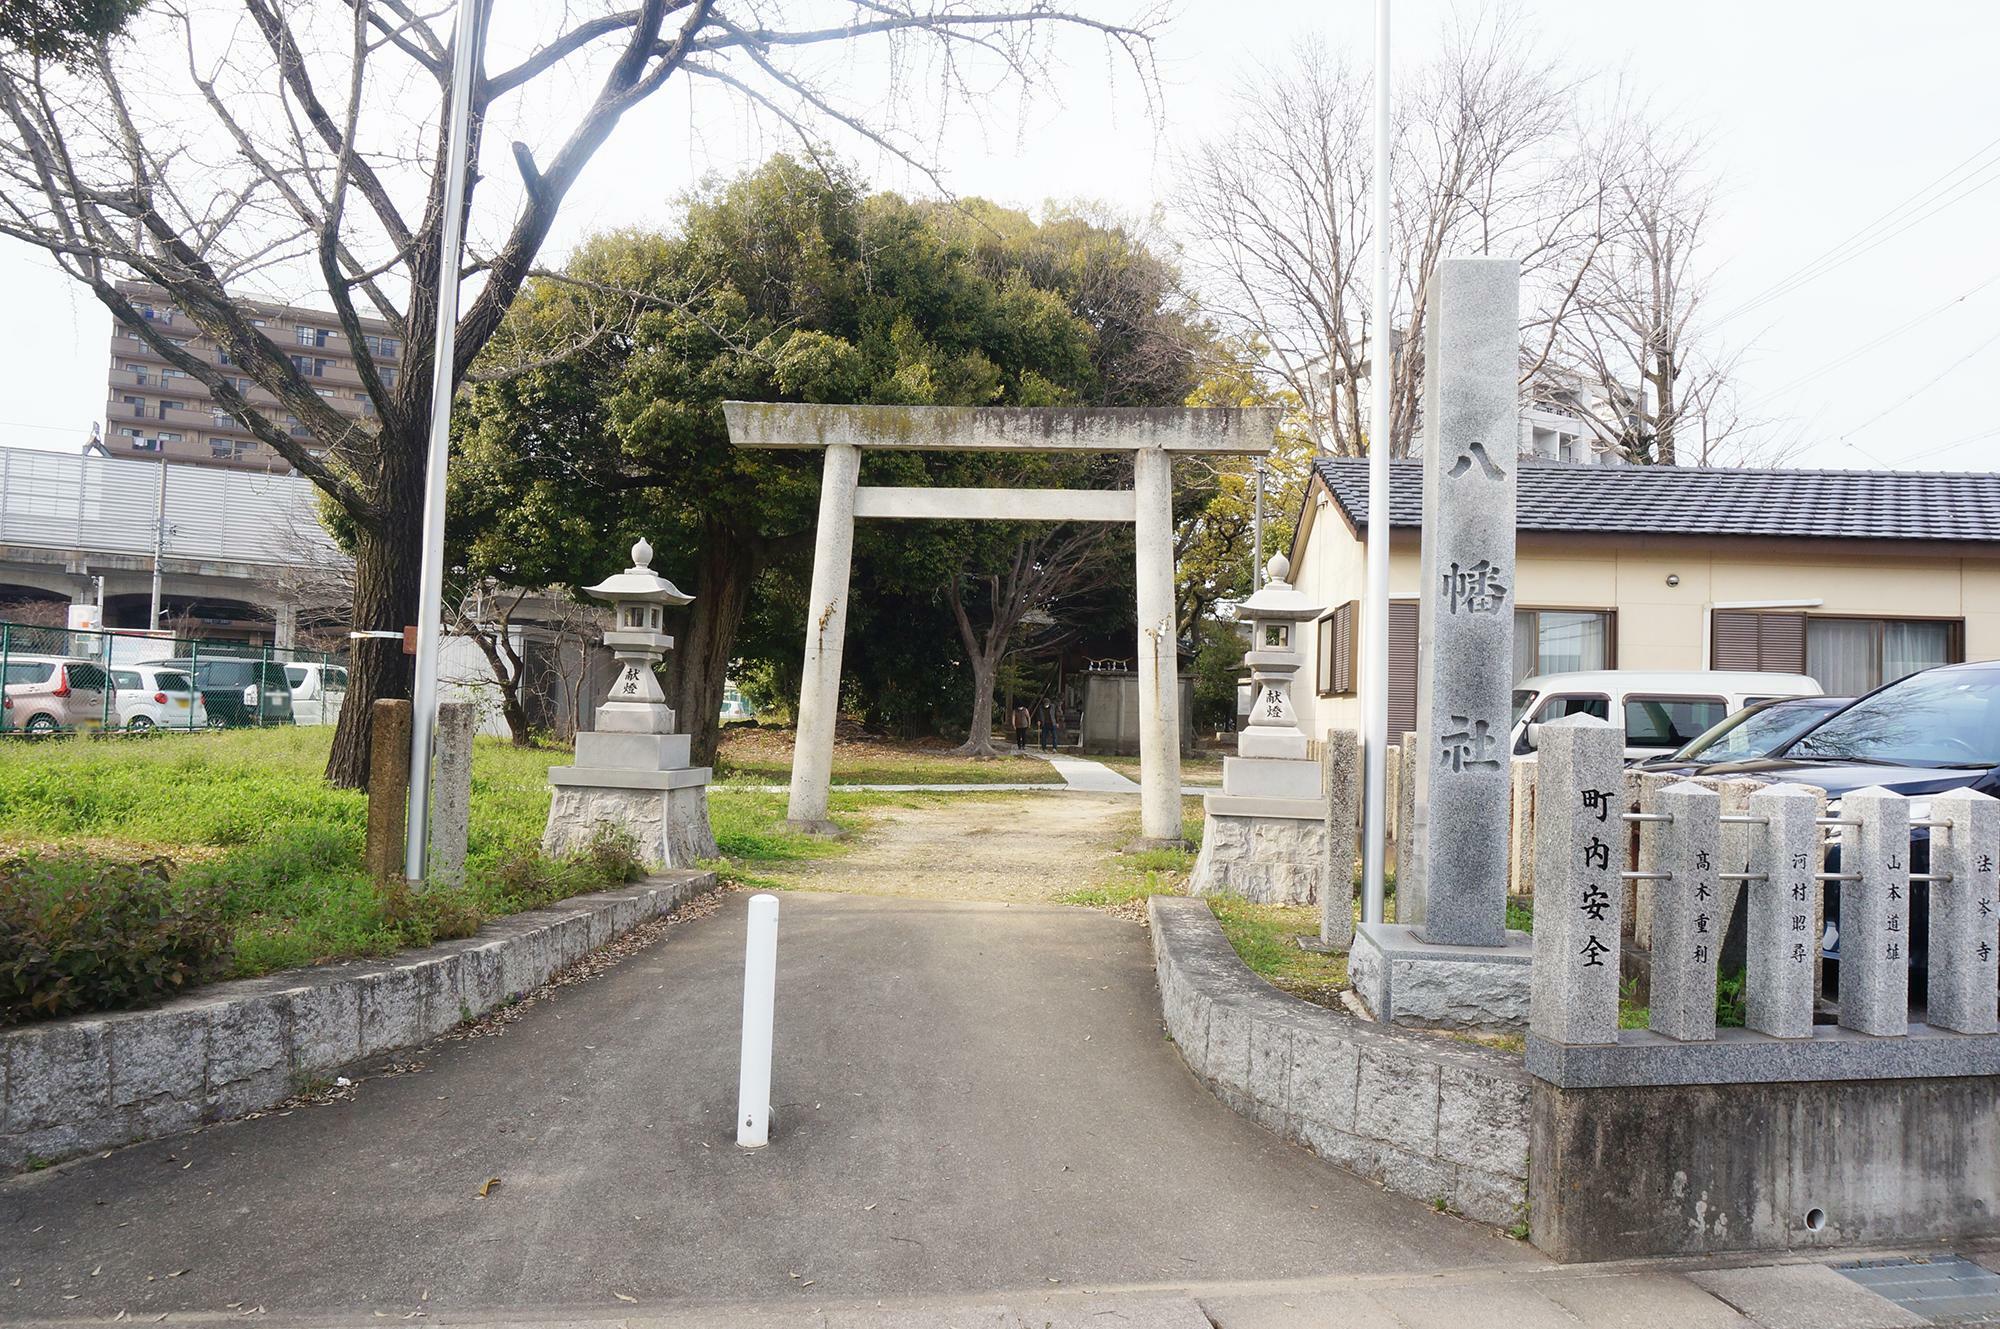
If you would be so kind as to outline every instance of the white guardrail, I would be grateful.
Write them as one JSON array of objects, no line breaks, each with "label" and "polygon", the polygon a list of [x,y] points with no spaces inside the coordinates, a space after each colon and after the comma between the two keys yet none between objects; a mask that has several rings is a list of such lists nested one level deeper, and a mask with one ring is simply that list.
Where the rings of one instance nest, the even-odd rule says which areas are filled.
[{"label": "white guardrail", "polygon": [[286,565],[341,558],[319,520],[316,488],[305,478],[158,461],[77,455],[0,447],[0,544],[98,553],[152,555],[163,465],[165,470],[166,557]]}]

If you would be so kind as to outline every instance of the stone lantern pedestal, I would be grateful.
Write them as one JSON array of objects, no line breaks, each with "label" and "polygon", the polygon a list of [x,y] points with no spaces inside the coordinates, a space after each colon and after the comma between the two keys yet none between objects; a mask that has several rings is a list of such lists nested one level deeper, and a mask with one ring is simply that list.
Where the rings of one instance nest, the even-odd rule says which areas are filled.
[{"label": "stone lantern pedestal", "polygon": [[1288,584],[1289,560],[1278,554],[1268,564],[1266,585],[1242,604],[1239,613],[1253,621],[1254,640],[1244,659],[1252,675],[1254,694],[1250,716],[1238,735],[1238,755],[1224,760],[1223,793],[1205,796],[1206,829],[1189,888],[1196,895],[1228,893],[1259,903],[1305,904],[1316,900],[1329,857],[1327,813],[1320,763],[1311,759],[1291,701],[1292,680],[1305,659],[1297,637],[1301,624],[1317,616],[1322,608]]},{"label": "stone lantern pedestal", "polygon": [[620,830],[636,839],[640,858],[652,867],[688,867],[717,854],[705,802],[711,769],[690,766],[690,737],[675,731],[675,719],[652,669],[674,642],[661,630],[663,606],[688,604],[693,600],[650,569],[653,548],[643,539],[633,547],[633,566],[585,592],[614,606],[615,623],[603,638],[623,667],[605,702],[596,709],[596,731],[577,735],[575,765],[552,768],[547,775],[554,791],[542,846],[553,857],[586,849],[605,826]]}]

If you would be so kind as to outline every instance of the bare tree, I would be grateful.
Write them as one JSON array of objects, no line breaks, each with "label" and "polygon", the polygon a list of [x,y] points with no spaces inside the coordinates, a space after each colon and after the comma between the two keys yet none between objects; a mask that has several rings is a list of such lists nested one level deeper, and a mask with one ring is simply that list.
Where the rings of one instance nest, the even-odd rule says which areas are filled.
[{"label": "bare tree", "polygon": [[1371,301],[1372,79],[1313,44],[1251,82],[1233,129],[1194,152],[1183,213],[1212,313],[1243,340],[1264,346],[1269,371],[1296,396],[1321,448],[1346,456],[1368,451],[1363,385],[1387,351],[1391,381],[1391,451],[1407,455],[1420,411],[1426,284],[1442,257],[1468,253],[1517,257],[1528,293],[1523,341],[1546,349],[1599,245],[1606,196],[1605,159],[1585,152],[1572,130],[1577,81],[1541,52],[1524,20],[1506,9],[1449,25],[1435,57],[1400,87],[1396,107],[1392,253],[1399,311],[1387,336]]},{"label": "bare tree", "polygon": [[1558,330],[1555,356],[1602,384],[1629,385],[1630,396],[1611,412],[1580,414],[1596,435],[1596,445],[1635,463],[1714,462],[1745,425],[1731,386],[1733,357],[1719,357],[1705,346],[1702,324],[1711,272],[1705,252],[1715,200],[1713,187],[1702,170],[1702,140],[1649,123],[1643,115],[1628,109],[1617,117],[1601,151],[1617,159],[1605,236],[1590,271],[1581,277],[1574,308]]},{"label": "bare tree", "polygon": [[1113,528],[1099,524],[1028,527],[1016,539],[1009,564],[1002,570],[977,574],[955,573],[947,578],[945,590],[974,681],[969,736],[956,752],[973,757],[998,757],[992,734],[995,686],[1000,666],[1009,655],[1048,649],[1064,639],[1065,634],[1042,632],[1026,638],[1019,632],[1031,611],[1048,610],[1103,586],[1115,574],[1117,538]]},{"label": "bare tree", "polygon": [[[471,92],[474,162],[487,132],[512,126],[513,180],[472,174],[465,199],[444,199],[446,106],[454,40],[437,9],[397,0],[158,0],[122,39],[100,39],[59,65],[21,48],[0,51],[0,233],[41,247],[109,309],[118,323],[211,393],[221,408],[325,492],[354,549],[353,627],[394,631],[415,620],[441,227],[447,206],[467,210],[472,289],[459,320],[451,381],[461,383],[535,265],[569,190],[624,115],[678,77],[712,85],[796,129],[831,120],[889,152],[921,164],[922,145],[896,125],[840,99],[822,79],[827,48],[886,42],[894,80],[889,106],[907,105],[920,69],[953,101],[998,78],[1031,87],[1047,80],[1056,28],[1085,29],[1128,57],[1150,90],[1149,50],[1158,10],[1121,25],[1037,0],[888,0],[781,7],[772,0],[655,0],[530,6],[503,43],[505,67],[480,69]],[[243,299],[254,286],[297,304],[310,282],[349,345],[373,417],[353,422],[332,408]],[[409,693],[409,664],[396,641],[361,637],[327,775],[338,784],[360,785],[366,771],[372,700]],[[127,277],[164,287],[176,311],[221,345],[227,367],[198,358],[120,288]],[[365,317],[382,321],[406,350],[397,364],[371,347]],[[246,377],[272,399],[253,399],[240,385]]]}]

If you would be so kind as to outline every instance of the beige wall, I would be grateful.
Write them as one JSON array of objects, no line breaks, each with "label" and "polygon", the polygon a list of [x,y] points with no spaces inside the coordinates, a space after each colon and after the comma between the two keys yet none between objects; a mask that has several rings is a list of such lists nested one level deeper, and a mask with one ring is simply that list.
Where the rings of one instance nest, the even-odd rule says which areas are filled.
[{"label": "beige wall", "polygon": [[[1519,607],[1617,610],[1617,663],[1620,668],[1707,669],[1707,620],[1712,606],[1734,602],[1821,601],[1804,609],[1810,614],[1963,619],[1966,660],[2000,659],[2000,550],[1977,556],[1937,556],[1894,545],[1864,546],[1860,542],[1558,536],[1524,532],[1518,549],[1515,602]],[[1361,597],[1364,579],[1365,547],[1320,484],[1315,481],[1296,544],[1295,585],[1328,607]],[[1335,727],[1359,729],[1358,699],[1316,696],[1317,632],[1307,633],[1308,663],[1295,690],[1303,725],[1315,737]],[[1391,541],[1390,596],[1415,597],[1419,591],[1419,545],[1415,531],[1396,531]]]}]

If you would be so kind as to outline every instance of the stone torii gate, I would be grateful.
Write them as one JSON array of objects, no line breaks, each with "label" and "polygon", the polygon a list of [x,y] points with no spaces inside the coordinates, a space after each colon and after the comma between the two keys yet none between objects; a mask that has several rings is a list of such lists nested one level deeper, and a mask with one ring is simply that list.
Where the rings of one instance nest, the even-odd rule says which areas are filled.
[{"label": "stone torii gate", "polygon": [[[732,444],[741,448],[825,448],[788,818],[794,825],[825,830],[855,518],[860,517],[1040,521],[1129,521],[1135,525],[1138,670],[1140,692],[1142,836],[1152,841],[1181,839],[1178,685],[1171,463],[1174,454],[1264,454],[1270,452],[1281,412],[1275,408],[982,408],[726,402],[723,407]],[[931,451],[1131,452],[1134,459],[1134,488],[1124,491],[859,486],[862,448]]]}]

